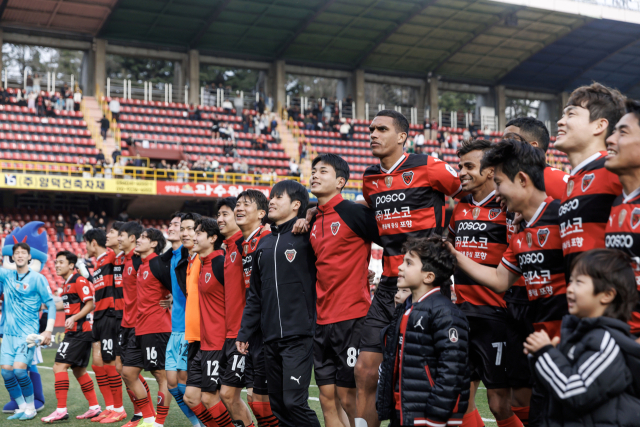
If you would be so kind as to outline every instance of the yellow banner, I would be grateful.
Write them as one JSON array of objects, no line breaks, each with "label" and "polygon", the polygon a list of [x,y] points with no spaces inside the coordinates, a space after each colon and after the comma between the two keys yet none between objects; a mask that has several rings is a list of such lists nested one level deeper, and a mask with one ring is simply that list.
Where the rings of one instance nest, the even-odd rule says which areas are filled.
[{"label": "yellow banner", "polygon": [[133,194],[156,195],[156,181],[94,178],[76,177],[49,175],[25,174],[15,174],[1,173],[0,188],[15,189],[44,190],[59,191],[82,192],[126,194]]}]

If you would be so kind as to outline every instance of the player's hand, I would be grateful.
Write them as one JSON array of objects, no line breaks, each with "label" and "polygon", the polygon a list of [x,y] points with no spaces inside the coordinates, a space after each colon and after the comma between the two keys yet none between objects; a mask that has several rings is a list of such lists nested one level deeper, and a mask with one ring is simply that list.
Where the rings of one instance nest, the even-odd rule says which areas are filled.
[{"label": "player's hand", "polygon": [[526,340],[524,344],[524,350],[525,354],[533,354],[546,346],[551,345],[558,345],[560,338],[555,336],[553,342],[549,337],[546,331],[542,330],[542,331],[535,332],[529,335]]},{"label": "player's hand", "polygon": [[370,270],[368,270],[368,274],[367,277],[369,285],[372,286],[374,285],[374,280],[376,275],[374,271]]},{"label": "player's hand", "polygon": [[456,256],[457,256],[458,252],[449,240],[446,240],[444,241],[445,245],[450,252],[452,254]]},{"label": "player's hand", "polygon": [[165,299],[160,301],[159,304],[162,308],[166,309],[170,309],[172,305],[173,299],[171,294],[168,294]]},{"label": "player's hand", "polygon": [[43,338],[40,344],[43,346],[47,346],[47,345],[51,344],[52,338],[52,333],[48,331],[45,331],[41,333],[42,338]]},{"label": "player's hand", "polygon": [[301,218],[296,221],[296,222],[293,227],[292,232],[294,234],[301,234],[305,233],[309,231],[309,222],[305,219]]},{"label": "player's hand", "polygon": [[74,316],[72,316],[65,320],[65,328],[68,330],[73,329],[75,323],[75,319]]},{"label": "player's hand", "polygon": [[263,231],[271,231],[271,225],[268,223],[266,223],[263,227]]},{"label": "player's hand", "polygon": [[248,342],[244,342],[236,341],[236,347],[238,351],[239,352],[244,355],[246,355],[248,352],[249,344]]},{"label": "player's hand", "polygon": [[514,228],[514,234],[519,232],[520,228],[520,225],[524,219],[521,213],[515,213],[512,225]]}]

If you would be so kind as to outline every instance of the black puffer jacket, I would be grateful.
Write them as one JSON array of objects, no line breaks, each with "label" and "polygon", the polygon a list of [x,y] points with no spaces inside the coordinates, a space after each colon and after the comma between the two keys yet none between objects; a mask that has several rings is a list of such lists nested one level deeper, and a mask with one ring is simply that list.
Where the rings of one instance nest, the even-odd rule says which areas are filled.
[{"label": "black puffer jacket", "polygon": [[[450,420],[461,421],[468,406],[470,378],[470,371],[468,367],[468,322],[465,316],[450,300],[441,293],[440,288],[435,288],[415,303],[407,299],[407,306],[397,309],[392,322],[385,332],[385,345],[380,372],[377,395],[377,409],[380,420],[392,419],[404,426],[426,424],[427,419],[433,425],[443,426]],[[397,378],[394,378],[394,370],[399,349],[401,354],[399,376],[400,414],[396,414],[394,399],[394,390]],[[401,321],[406,307],[410,312],[401,348],[398,349]]]},{"label": "black puffer jacket", "polygon": [[619,320],[605,317],[579,319],[574,316],[568,315],[563,318],[561,333],[562,340],[556,349],[550,345],[543,348],[529,359],[533,362],[537,383],[550,395],[544,409],[543,426],[555,427],[560,426],[592,426],[596,427],[631,426],[640,426],[640,346],[629,333],[629,325]]}]

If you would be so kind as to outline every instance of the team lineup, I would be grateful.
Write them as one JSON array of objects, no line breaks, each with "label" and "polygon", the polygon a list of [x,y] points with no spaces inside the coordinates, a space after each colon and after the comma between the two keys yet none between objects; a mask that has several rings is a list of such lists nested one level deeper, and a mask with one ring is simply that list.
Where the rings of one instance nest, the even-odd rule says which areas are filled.
[{"label": "team lineup", "polygon": [[[491,411],[499,427],[581,425],[636,425],[640,415],[640,302],[640,242],[636,233],[640,220],[640,104],[601,84],[576,88],[564,108],[554,148],[566,153],[572,168],[570,175],[545,164],[551,136],[543,123],[531,117],[510,120],[497,144],[481,139],[464,141],[458,151],[459,171],[435,157],[404,152],[410,124],[399,111],[380,110],[369,126],[371,153],[381,161],[363,173],[363,201],[350,202],[340,195],[350,176],[348,162],[335,154],[321,154],[313,160],[309,190],[319,202],[310,209],[308,189],[295,180],[279,181],[269,194],[250,189],[218,203],[216,220],[190,212],[176,212],[170,219],[167,239],[161,231],[132,222],[115,222],[107,232],[93,228],[84,235],[88,257],[95,258],[95,269],[90,273],[71,251],[56,253],[55,272],[65,280],[61,302],[55,303],[45,277],[30,269],[31,247],[16,240],[12,250],[16,271],[0,267],[0,291],[3,295],[1,364],[3,381],[17,409],[8,419],[29,420],[37,417],[37,391],[28,372],[39,346],[50,344],[56,310],[65,312],[65,334],[54,363],[56,410],[40,420],[46,424],[68,420],[69,368],[88,402],[87,412],[72,415],[94,423],[147,427],[163,427],[173,399],[191,425],[212,427],[257,426],[321,426],[308,401],[312,373],[319,388],[325,426],[377,427],[386,419],[393,426],[485,426],[475,403],[482,381]],[[369,266],[373,242],[383,247],[383,272],[372,299]],[[106,407],[102,410],[88,370],[89,360]],[[141,371],[149,371],[159,386],[153,397]],[[123,384],[135,411],[131,417],[123,407]],[[458,200],[447,225],[446,196]],[[41,328],[40,309],[45,305],[49,316]],[[246,388],[248,406],[241,397]]]}]

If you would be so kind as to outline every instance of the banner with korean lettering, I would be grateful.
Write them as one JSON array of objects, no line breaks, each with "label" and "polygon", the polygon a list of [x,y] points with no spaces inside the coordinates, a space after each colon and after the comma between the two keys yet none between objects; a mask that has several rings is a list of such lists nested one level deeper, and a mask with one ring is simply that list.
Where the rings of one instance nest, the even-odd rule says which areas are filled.
[{"label": "banner with korean lettering", "polygon": [[243,191],[249,189],[254,189],[262,191],[268,198],[270,193],[270,187],[266,186],[245,185],[239,184],[211,183],[183,183],[164,181],[157,181],[157,195],[201,197],[210,197],[219,198],[232,196],[235,197]]},{"label": "banner with korean lettering", "polygon": [[2,173],[0,179],[0,188],[36,190],[64,191],[75,192],[111,193],[118,194],[139,194],[152,195],[156,194],[156,190],[155,181],[114,179],[84,177],[77,177],[57,175],[15,174]]}]

